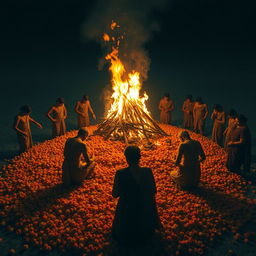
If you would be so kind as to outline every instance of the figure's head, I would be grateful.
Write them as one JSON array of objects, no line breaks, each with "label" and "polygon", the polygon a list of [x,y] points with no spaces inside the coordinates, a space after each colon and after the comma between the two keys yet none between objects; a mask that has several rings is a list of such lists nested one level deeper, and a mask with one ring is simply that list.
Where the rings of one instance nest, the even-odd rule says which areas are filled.
[{"label": "figure's head", "polygon": [[229,117],[234,118],[238,117],[237,116],[237,114],[236,110],[232,109],[229,111]]},{"label": "figure's head", "polygon": [[178,134],[180,135],[178,135],[181,141],[190,140],[191,140],[189,133],[185,130],[182,131]]},{"label": "figure's head", "polygon": [[200,104],[203,104],[203,101],[201,97],[197,97],[196,102]]},{"label": "figure's head", "polygon": [[21,114],[26,115],[30,114],[32,111],[31,107],[28,105],[23,105],[25,106],[21,106],[20,109]]},{"label": "figure's head", "polygon": [[57,98],[56,101],[57,105],[63,105],[64,103],[64,98],[60,97],[61,98]]},{"label": "figure's head", "polygon": [[216,110],[218,112],[222,112],[223,110],[223,109],[222,105],[218,104],[215,104],[214,106],[214,110]]},{"label": "figure's head", "polygon": [[130,165],[134,165],[139,164],[140,156],[141,158],[140,150],[138,146],[127,146],[124,152],[124,154],[126,158],[127,163]]},{"label": "figure's head", "polygon": [[88,135],[88,132],[86,128],[80,128],[78,132],[78,135],[76,135],[82,139],[83,142],[87,137]]},{"label": "figure's head", "polygon": [[170,94],[169,93],[165,93],[164,96],[165,98],[170,99]]},{"label": "figure's head", "polygon": [[187,95],[186,99],[189,99],[191,102],[193,98],[194,97],[190,94],[188,95]]},{"label": "figure's head", "polygon": [[237,116],[237,120],[239,125],[243,125],[242,126],[247,124],[247,120],[249,120],[243,115],[241,114]]},{"label": "figure's head", "polygon": [[89,99],[88,95],[84,95],[82,98],[83,102],[84,101],[90,100]]}]

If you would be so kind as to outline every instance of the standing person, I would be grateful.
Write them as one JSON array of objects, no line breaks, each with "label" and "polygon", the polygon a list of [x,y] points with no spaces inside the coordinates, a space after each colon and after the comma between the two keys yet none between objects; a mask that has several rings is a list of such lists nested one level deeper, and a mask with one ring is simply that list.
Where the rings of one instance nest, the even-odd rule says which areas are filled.
[{"label": "standing person", "polygon": [[203,103],[203,101],[201,97],[198,97],[195,104],[193,109],[194,127],[194,132],[198,132],[202,135],[204,134],[205,120],[207,118],[208,114],[208,109],[207,105]]},{"label": "standing person", "polygon": [[227,153],[228,148],[228,144],[231,140],[231,136],[232,132],[236,126],[237,124],[237,112],[233,109],[231,109],[228,115],[228,126],[225,130],[224,133],[225,137],[224,148]]},{"label": "standing person", "polygon": [[52,137],[54,138],[58,136],[64,135],[66,132],[66,127],[65,120],[67,117],[67,112],[66,108],[64,104],[64,99],[62,98],[58,98],[55,105],[51,107],[47,113],[47,117],[52,121]]},{"label": "standing person", "polygon": [[239,173],[242,166],[243,166],[243,170],[246,172],[250,171],[251,159],[251,136],[250,131],[247,125],[247,118],[243,115],[239,115],[237,118],[237,123],[236,127],[232,130],[231,135],[231,139],[228,145],[227,167],[229,171],[235,172]]},{"label": "standing person", "polygon": [[93,173],[95,166],[94,159],[89,157],[87,147],[85,141],[88,135],[88,131],[84,128],[80,128],[78,132],[77,136],[72,138],[67,139],[64,149],[64,160],[62,168],[62,178],[63,184],[67,186],[80,184],[88,177]]},{"label": "standing person", "polygon": [[96,117],[90,103],[89,98],[87,95],[84,95],[82,99],[79,102],[78,100],[75,107],[75,111],[78,115],[78,128],[87,127],[90,125],[89,112],[90,111],[94,119],[96,119]]},{"label": "standing person", "polygon": [[[199,141],[193,140],[190,137],[189,133],[186,131],[182,131],[179,135],[181,142],[178,150],[178,154],[176,160],[175,165],[179,166],[179,171],[177,172],[175,171],[171,172],[171,176],[174,181],[180,188],[185,189],[198,186],[200,180],[201,172],[200,163],[206,159],[205,154]],[[183,157],[183,164],[180,163]]]},{"label": "standing person", "polygon": [[20,112],[19,113],[15,118],[14,124],[13,127],[17,134],[19,146],[19,152],[21,153],[26,151],[32,147],[33,146],[32,135],[31,136],[30,122],[34,123],[35,124],[40,128],[42,128],[42,125],[30,117],[31,111],[32,111],[30,106],[26,105],[25,105],[20,108]]},{"label": "standing person", "polygon": [[223,134],[225,122],[225,113],[222,106],[218,104],[216,104],[212,113],[211,118],[214,122],[212,132],[212,140],[220,146],[222,147],[223,145]]},{"label": "standing person", "polygon": [[147,241],[154,235],[156,229],[160,228],[160,220],[157,211],[155,198],[156,190],[156,186],[153,174],[151,168],[140,167],[139,163],[141,155],[140,154],[140,149],[136,146],[128,146],[124,152],[128,166],[129,167],[116,171],[112,193],[113,197],[119,198],[112,227],[112,232],[113,238],[123,245],[138,245]]},{"label": "standing person", "polygon": [[160,111],[160,123],[166,124],[170,124],[172,120],[172,112],[174,109],[174,104],[170,97],[169,93],[166,93],[162,99],[161,99],[158,107]]},{"label": "standing person", "polygon": [[188,95],[184,102],[182,107],[183,115],[183,127],[186,129],[193,129],[193,122],[194,122],[193,118],[193,114],[194,102],[193,103],[192,95]]}]

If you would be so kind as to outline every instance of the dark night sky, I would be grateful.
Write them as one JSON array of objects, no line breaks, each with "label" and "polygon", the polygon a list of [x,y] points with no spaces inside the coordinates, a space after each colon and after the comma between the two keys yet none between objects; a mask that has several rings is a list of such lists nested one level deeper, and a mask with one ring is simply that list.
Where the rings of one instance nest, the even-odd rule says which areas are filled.
[{"label": "dark night sky", "polygon": [[[50,137],[50,124],[44,114],[57,97],[61,96],[65,98],[69,112],[68,129],[74,128],[76,123],[76,117],[73,110],[74,103],[85,93],[89,94],[96,113],[101,117],[103,110],[103,103],[99,99],[103,89],[109,82],[109,75],[106,68],[102,71],[97,70],[98,62],[102,54],[100,46],[95,41],[87,41],[81,35],[81,25],[87,20],[95,6],[95,1],[76,0],[70,1],[65,0],[35,1],[23,0],[25,1],[9,1],[1,9],[0,86],[1,84],[0,107],[1,120],[0,127],[0,152],[17,150],[15,133],[11,129],[13,118],[21,104],[31,104],[33,111],[32,115],[45,126],[45,130],[33,129],[34,140],[42,140]],[[157,120],[157,103],[164,92],[169,91],[174,99],[177,108],[173,116],[178,124],[181,117],[180,107],[185,96],[191,92],[195,97],[201,95],[212,110],[213,103],[222,103],[227,112],[232,106],[249,117],[249,124],[253,133],[256,122],[255,110],[256,54],[255,17],[251,1],[183,0],[173,0],[162,10],[154,10],[148,18],[159,22],[160,28],[145,46],[151,60],[151,64],[148,78],[143,87],[149,95],[148,107]]]}]

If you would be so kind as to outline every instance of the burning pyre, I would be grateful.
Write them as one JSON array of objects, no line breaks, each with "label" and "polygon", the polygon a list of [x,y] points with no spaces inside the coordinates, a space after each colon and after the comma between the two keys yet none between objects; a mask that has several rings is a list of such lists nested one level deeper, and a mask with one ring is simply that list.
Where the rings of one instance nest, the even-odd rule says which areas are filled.
[{"label": "burning pyre", "polygon": [[[162,136],[166,134],[153,119],[146,107],[145,102],[148,98],[147,94],[144,92],[144,96],[140,96],[140,90],[142,85],[140,79],[140,73],[135,70],[129,73],[126,70],[124,65],[119,57],[119,49],[120,43],[124,36],[122,35],[118,37],[104,33],[103,38],[107,45],[111,45],[110,52],[106,55],[105,59],[111,63],[109,69],[112,75],[112,87],[113,91],[112,98],[113,102],[103,122],[98,127],[95,133],[102,136],[106,139],[111,138],[124,140],[126,144],[143,139],[149,142],[149,138]],[[110,26],[111,32],[120,27],[116,22],[112,22]]]}]

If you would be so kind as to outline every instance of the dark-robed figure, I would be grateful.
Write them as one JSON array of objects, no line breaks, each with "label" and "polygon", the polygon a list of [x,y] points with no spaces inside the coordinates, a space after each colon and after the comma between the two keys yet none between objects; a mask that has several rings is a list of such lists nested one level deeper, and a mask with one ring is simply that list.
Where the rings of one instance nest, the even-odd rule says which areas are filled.
[{"label": "dark-robed figure", "polygon": [[112,227],[112,234],[114,239],[118,241],[121,245],[134,246],[141,244],[149,240],[154,234],[156,229],[160,228],[160,221],[158,216],[155,198],[156,190],[156,186],[153,174],[151,169],[142,167],[139,166],[140,154],[140,149],[136,146],[128,146],[124,153],[129,167],[117,171],[115,176],[112,194],[115,198],[119,197],[119,198]]},{"label": "dark-robed figure", "polygon": [[232,130],[231,134],[230,141],[228,144],[228,148],[227,153],[228,153],[227,162],[227,167],[229,171],[235,172],[239,173],[242,166],[245,172],[250,171],[251,159],[251,136],[250,131],[247,125],[247,118],[243,115],[239,115],[237,118],[237,123],[236,127]]}]

